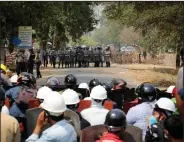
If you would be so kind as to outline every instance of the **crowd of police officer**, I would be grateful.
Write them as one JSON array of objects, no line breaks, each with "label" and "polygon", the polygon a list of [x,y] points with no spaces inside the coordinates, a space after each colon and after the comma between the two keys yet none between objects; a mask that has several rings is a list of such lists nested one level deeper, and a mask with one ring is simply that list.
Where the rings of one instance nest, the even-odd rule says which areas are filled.
[{"label": "crowd of police officer", "polygon": [[79,67],[77,68],[84,67],[89,67],[91,61],[92,62],[94,63],[94,67],[103,67],[103,63],[105,62],[106,63],[106,67],[110,67],[111,55],[110,47],[109,46],[104,50],[100,47],[89,49],[89,47],[84,47],[78,46],[78,47],[63,49],[59,49],[58,51],[54,50],[51,50],[49,54],[47,51],[43,51],[43,57],[44,67],[47,67],[48,61],[49,58],[51,65],[54,67],[52,68],[56,68],[56,64],[58,64],[58,68],[60,68],[60,66],[63,68],[70,68]]}]

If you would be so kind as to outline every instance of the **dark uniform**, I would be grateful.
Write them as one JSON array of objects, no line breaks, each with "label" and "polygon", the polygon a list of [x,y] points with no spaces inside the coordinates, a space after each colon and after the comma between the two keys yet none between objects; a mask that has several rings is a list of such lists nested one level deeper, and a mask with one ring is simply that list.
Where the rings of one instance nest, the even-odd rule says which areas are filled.
[{"label": "dark uniform", "polygon": [[110,67],[110,64],[111,54],[110,50],[106,50],[105,52],[104,59],[106,63],[106,67]]},{"label": "dark uniform", "polygon": [[60,64],[62,64],[62,68],[63,68],[65,55],[64,52],[64,50],[59,50],[58,56],[59,60],[58,64],[58,68],[60,68]]},{"label": "dark uniform", "polygon": [[48,53],[45,49],[43,52],[44,67],[47,67],[48,61]]},{"label": "dark uniform", "polygon": [[65,61],[64,59],[65,63],[65,68],[68,67],[69,69],[70,65],[70,51],[69,50],[65,50]]},{"label": "dark uniform", "polygon": [[30,54],[28,62],[28,73],[29,73],[33,74],[34,62],[35,56],[35,54],[32,48],[30,51]]},{"label": "dark uniform", "polygon": [[53,66],[54,69],[56,64],[57,52],[56,51],[52,50],[51,53],[51,59]]},{"label": "dark uniform", "polygon": [[84,56],[83,61],[84,59],[84,65],[85,67],[89,67],[89,50],[86,48],[84,51]]},{"label": "dark uniform", "polygon": [[76,50],[72,49],[70,51],[70,67],[74,67],[75,59],[75,51]]},{"label": "dark uniform", "polygon": [[82,65],[82,64],[84,53],[81,47],[79,47],[77,51],[77,57],[78,67],[81,67]]}]

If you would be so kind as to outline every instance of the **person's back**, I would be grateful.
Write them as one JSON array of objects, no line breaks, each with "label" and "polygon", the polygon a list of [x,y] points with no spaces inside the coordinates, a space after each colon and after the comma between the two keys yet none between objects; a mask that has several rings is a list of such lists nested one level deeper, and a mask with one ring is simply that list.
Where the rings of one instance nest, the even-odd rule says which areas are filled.
[{"label": "person's back", "polygon": [[152,112],[153,110],[151,106],[151,103],[145,102],[143,103],[142,103],[134,107],[130,108],[130,109],[127,114],[127,123],[134,126],[141,128],[143,130],[143,134],[145,137],[147,126],[147,124],[146,117],[152,115]]},{"label": "person's back", "polygon": [[92,106],[90,108],[86,109],[81,112],[81,116],[88,121],[91,125],[92,126],[97,125],[104,124],[105,120],[105,118],[107,114],[107,113],[110,111],[102,107],[98,107]]},{"label": "person's back", "polygon": [[10,116],[5,114],[1,114],[1,142],[20,142],[20,131],[19,124],[16,119]]},{"label": "person's back", "polygon": [[[8,115],[4,114],[1,113],[1,128],[0,141],[5,142],[20,142],[20,131],[19,124],[16,119]],[[5,102],[5,92],[1,87],[0,90],[0,113],[1,111],[3,106]]]}]

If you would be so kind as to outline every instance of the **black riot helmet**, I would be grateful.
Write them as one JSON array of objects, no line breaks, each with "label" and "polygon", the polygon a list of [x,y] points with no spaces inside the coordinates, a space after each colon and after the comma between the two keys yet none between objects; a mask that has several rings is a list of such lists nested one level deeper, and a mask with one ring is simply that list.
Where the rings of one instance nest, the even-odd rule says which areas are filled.
[{"label": "black riot helmet", "polygon": [[21,85],[23,85],[33,88],[37,87],[36,86],[36,79],[33,74],[25,72],[22,72],[19,76],[17,80],[17,83]]},{"label": "black riot helmet", "polygon": [[58,78],[54,76],[50,77],[47,79],[46,85],[52,88],[52,87],[56,87],[61,84],[60,83],[60,82]]},{"label": "black riot helmet", "polygon": [[142,101],[150,101],[151,102],[155,100],[156,98],[157,92],[155,87],[150,83],[146,82],[147,83],[143,83],[138,86],[136,90],[136,94],[137,92],[139,99],[140,97]]},{"label": "black riot helmet", "polygon": [[101,83],[101,85],[105,88],[107,92],[110,92],[112,88],[110,84],[106,83]]},{"label": "black riot helmet", "polygon": [[65,81],[64,81],[66,86],[75,86],[77,83],[77,78],[72,74],[70,74],[65,77]]},{"label": "black riot helmet", "polygon": [[112,132],[121,131],[121,130],[126,128],[126,123],[127,125],[126,120],[126,115],[122,110],[118,109],[113,109],[111,110],[110,110],[106,116],[105,122],[106,128],[107,126],[108,131]]},{"label": "black riot helmet", "polygon": [[96,86],[99,85],[100,85],[100,83],[98,79],[92,79],[89,84],[89,88],[91,89]]}]

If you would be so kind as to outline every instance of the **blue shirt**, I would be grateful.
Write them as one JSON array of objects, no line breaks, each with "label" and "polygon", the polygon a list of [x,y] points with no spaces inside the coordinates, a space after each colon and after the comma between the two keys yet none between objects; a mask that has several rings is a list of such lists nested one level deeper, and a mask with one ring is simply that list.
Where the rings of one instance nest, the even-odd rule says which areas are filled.
[{"label": "blue shirt", "polygon": [[126,116],[127,122],[130,126],[131,125],[141,128],[143,131],[143,138],[142,136],[143,140],[144,140],[146,133],[146,131],[148,126],[147,121],[147,117],[152,115],[153,109],[151,106],[152,104],[153,103],[145,102],[143,103],[142,103],[131,108],[130,109],[128,112]]},{"label": "blue shirt", "polygon": [[11,98],[15,101],[19,93],[20,86],[19,88],[19,86],[15,86],[17,87],[14,87],[8,90],[8,92],[7,90],[5,94],[6,98],[9,97],[7,98]]},{"label": "blue shirt", "polygon": [[25,141],[28,142],[77,142],[77,136],[75,131],[71,124],[69,124],[66,120],[62,120],[58,122],[49,128],[44,131],[40,137],[39,139],[39,135],[35,134],[33,134]]}]

